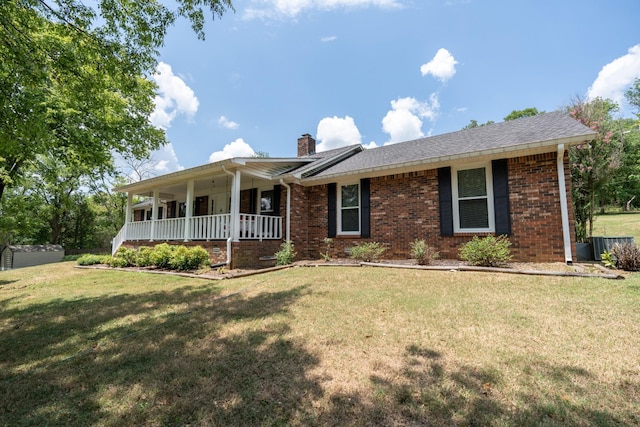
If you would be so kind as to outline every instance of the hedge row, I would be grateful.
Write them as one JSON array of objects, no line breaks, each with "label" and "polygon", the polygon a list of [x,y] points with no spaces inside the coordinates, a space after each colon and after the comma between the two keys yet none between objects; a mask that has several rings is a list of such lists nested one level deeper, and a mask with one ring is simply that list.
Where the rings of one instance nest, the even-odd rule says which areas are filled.
[{"label": "hedge row", "polygon": [[190,247],[171,245],[165,243],[150,247],[142,247],[138,250],[122,247],[120,247],[114,256],[101,256],[88,254],[81,257],[76,261],[80,265],[106,264],[112,267],[143,267],[154,266],[162,269],[183,270],[196,270],[209,265],[210,261],[208,252],[200,246]]}]

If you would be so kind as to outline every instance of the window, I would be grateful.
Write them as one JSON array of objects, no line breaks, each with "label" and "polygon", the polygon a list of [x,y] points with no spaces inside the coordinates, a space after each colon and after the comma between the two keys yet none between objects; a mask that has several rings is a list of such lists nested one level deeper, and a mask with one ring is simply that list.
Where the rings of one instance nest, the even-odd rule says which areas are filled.
[{"label": "window", "polygon": [[274,190],[269,190],[267,191],[261,191],[260,204],[260,213],[270,213],[274,211]]},{"label": "window", "polygon": [[490,232],[495,230],[493,210],[493,200],[491,180],[492,173],[490,164],[479,167],[464,169],[452,169],[452,185],[454,230],[457,232]]},{"label": "window", "polygon": [[360,188],[359,184],[353,184],[340,186],[338,197],[338,229],[340,234],[351,234],[355,235],[360,233]]}]

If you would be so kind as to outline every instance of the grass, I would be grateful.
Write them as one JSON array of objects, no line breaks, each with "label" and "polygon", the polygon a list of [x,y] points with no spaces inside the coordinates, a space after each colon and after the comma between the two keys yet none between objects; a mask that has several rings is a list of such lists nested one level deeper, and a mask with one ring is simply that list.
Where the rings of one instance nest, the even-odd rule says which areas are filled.
[{"label": "grass", "polygon": [[613,237],[626,236],[633,236],[636,243],[640,243],[640,212],[633,212],[621,212],[598,215],[594,221],[593,234],[595,236],[609,236]]},{"label": "grass", "polygon": [[493,426],[640,425],[640,274],[632,274],[624,281],[345,267],[298,268],[221,282],[112,271],[73,269],[73,262],[0,272],[0,425],[94,425],[98,426],[163,425],[306,425],[486,425]]}]

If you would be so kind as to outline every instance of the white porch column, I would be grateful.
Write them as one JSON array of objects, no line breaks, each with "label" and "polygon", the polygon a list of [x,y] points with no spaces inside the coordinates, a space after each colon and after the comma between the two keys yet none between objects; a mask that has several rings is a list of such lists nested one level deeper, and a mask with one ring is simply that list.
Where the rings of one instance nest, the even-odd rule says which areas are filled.
[{"label": "white porch column", "polygon": [[191,219],[193,215],[194,188],[194,180],[189,180],[187,184],[186,205],[184,236],[184,242],[191,240],[191,226]]},{"label": "white porch column", "polygon": [[291,187],[287,184],[285,183],[283,179],[280,179],[280,183],[287,189],[286,212],[286,233],[285,235],[286,241],[290,241],[290,222],[291,200]]},{"label": "white porch column", "polygon": [[231,199],[231,211],[232,231],[232,235],[233,241],[237,242],[240,238],[240,198],[241,178],[241,174],[240,170],[236,170],[235,174],[235,178],[233,180]]},{"label": "white porch column", "polygon": [[152,214],[151,218],[150,237],[150,241],[154,241],[155,231],[156,222],[158,218],[159,204],[159,190],[154,188],[153,195]]},{"label": "white porch column", "polygon": [[125,225],[131,222],[131,217],[133,201],[133,195],[131,192],[127,192],[127,198],[125,216]]},{"label": "white porch column", "polygon": [[559,144],[557,150],[557,164],[560,200],[563,235],[565,257],[565,261],[568,265],[572,263],[572,258],[571,239],[569,221],[568,206],[566,190],[566,185],[564,169],[564,152],[565,154],[564,144]]}]

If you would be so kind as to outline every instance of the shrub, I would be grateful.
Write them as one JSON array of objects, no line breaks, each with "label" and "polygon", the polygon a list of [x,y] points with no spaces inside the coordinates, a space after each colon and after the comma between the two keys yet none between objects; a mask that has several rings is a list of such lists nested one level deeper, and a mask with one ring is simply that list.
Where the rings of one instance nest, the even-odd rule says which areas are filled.
[{"label": "shrub", "polygon": [[626,242],[624,243],[617,243],[611,248],[611,253],[616,259],[616,264],[617,268],[627,271],[640,271],[640,248],[634,244]]},{"label": "shrub", "polygon": [[104,263],[111,267],[116,268],[121,268],[130,267],[130,265],[128,264],[126,259],[122,257],[116,257],[108,256],[104,258]]},{"label": "shrub", "polygon": [[152,255],[155,248],[147,247],[140,247],[136,259],[136,265],[140,267],[147,267],[153,265],[152,259]]},{"label": "shrub", "polygon": [[276,258],[276,265],[286,265],[291,264],[294,260],[297,253],[296,253],[294,245],[292,241],[288,240],[288,241],[282,243],[279,250],[274,254]]},{"label": "shrub", "polygon": [[331,246],[333,242],[333,239],[326,237],[323,241],[325,245],[325,250],[324,252],[320,251],[320,255],[321,255],[324,261],[329,261],[331,258]]},{"label": "shrub", "polygon": [[426,265],[430,264],[433,260],[439,258],[439,254],[431,247],[423,240],[416,240],[410,244],[411,253],[411,257],[417,260],[418,265]]},{"label": "shrub", "polygon": [[380,243],[376,242],[368,242],[364,243],[357,244],[351,248],[350,253],[350,257],[354,259],[366,262],[374,261],[380,258],[386,249]]},{"label": "shrub", "polygon": [[150,256],[150,260],[152,264],[158,268],[166,269],[170,267],[171,259],[174,251],[174,247],[166,243],[161,243],[163,244],[156,245],[152,252]]},{"label": "shrub", "polygon": [[170,268],[178,270],[196,270],[206,265],[210,260],[208,252],[203,248],[199,246],[188,248],[184,246],[177,246],[173,251],[169,264]]},{"label": "shrub", "polygon": [[117,258],[118,267],[128,267],[136,265],[137,257],[137,252],[135,249],[131,249],[124,247],[119,247],[113,259]]},{"label": "shrub", "polygon": [[470,241],[466,243],[460,248],[459,252],[461,259],[466,261],[473,265],[479,266],[494,267],[503,265],[509,261],[512,257],[510,250],[511,243],[505,235],[498,236],[500,237],[490,236],[481,239],[476,236]]},{"label": "shrub", "polygon": [[76,261],[78,265],[85,266],[92,265],[101,264],[105,263],[105,256],[103,255],[86,254],[79,256]]}]

